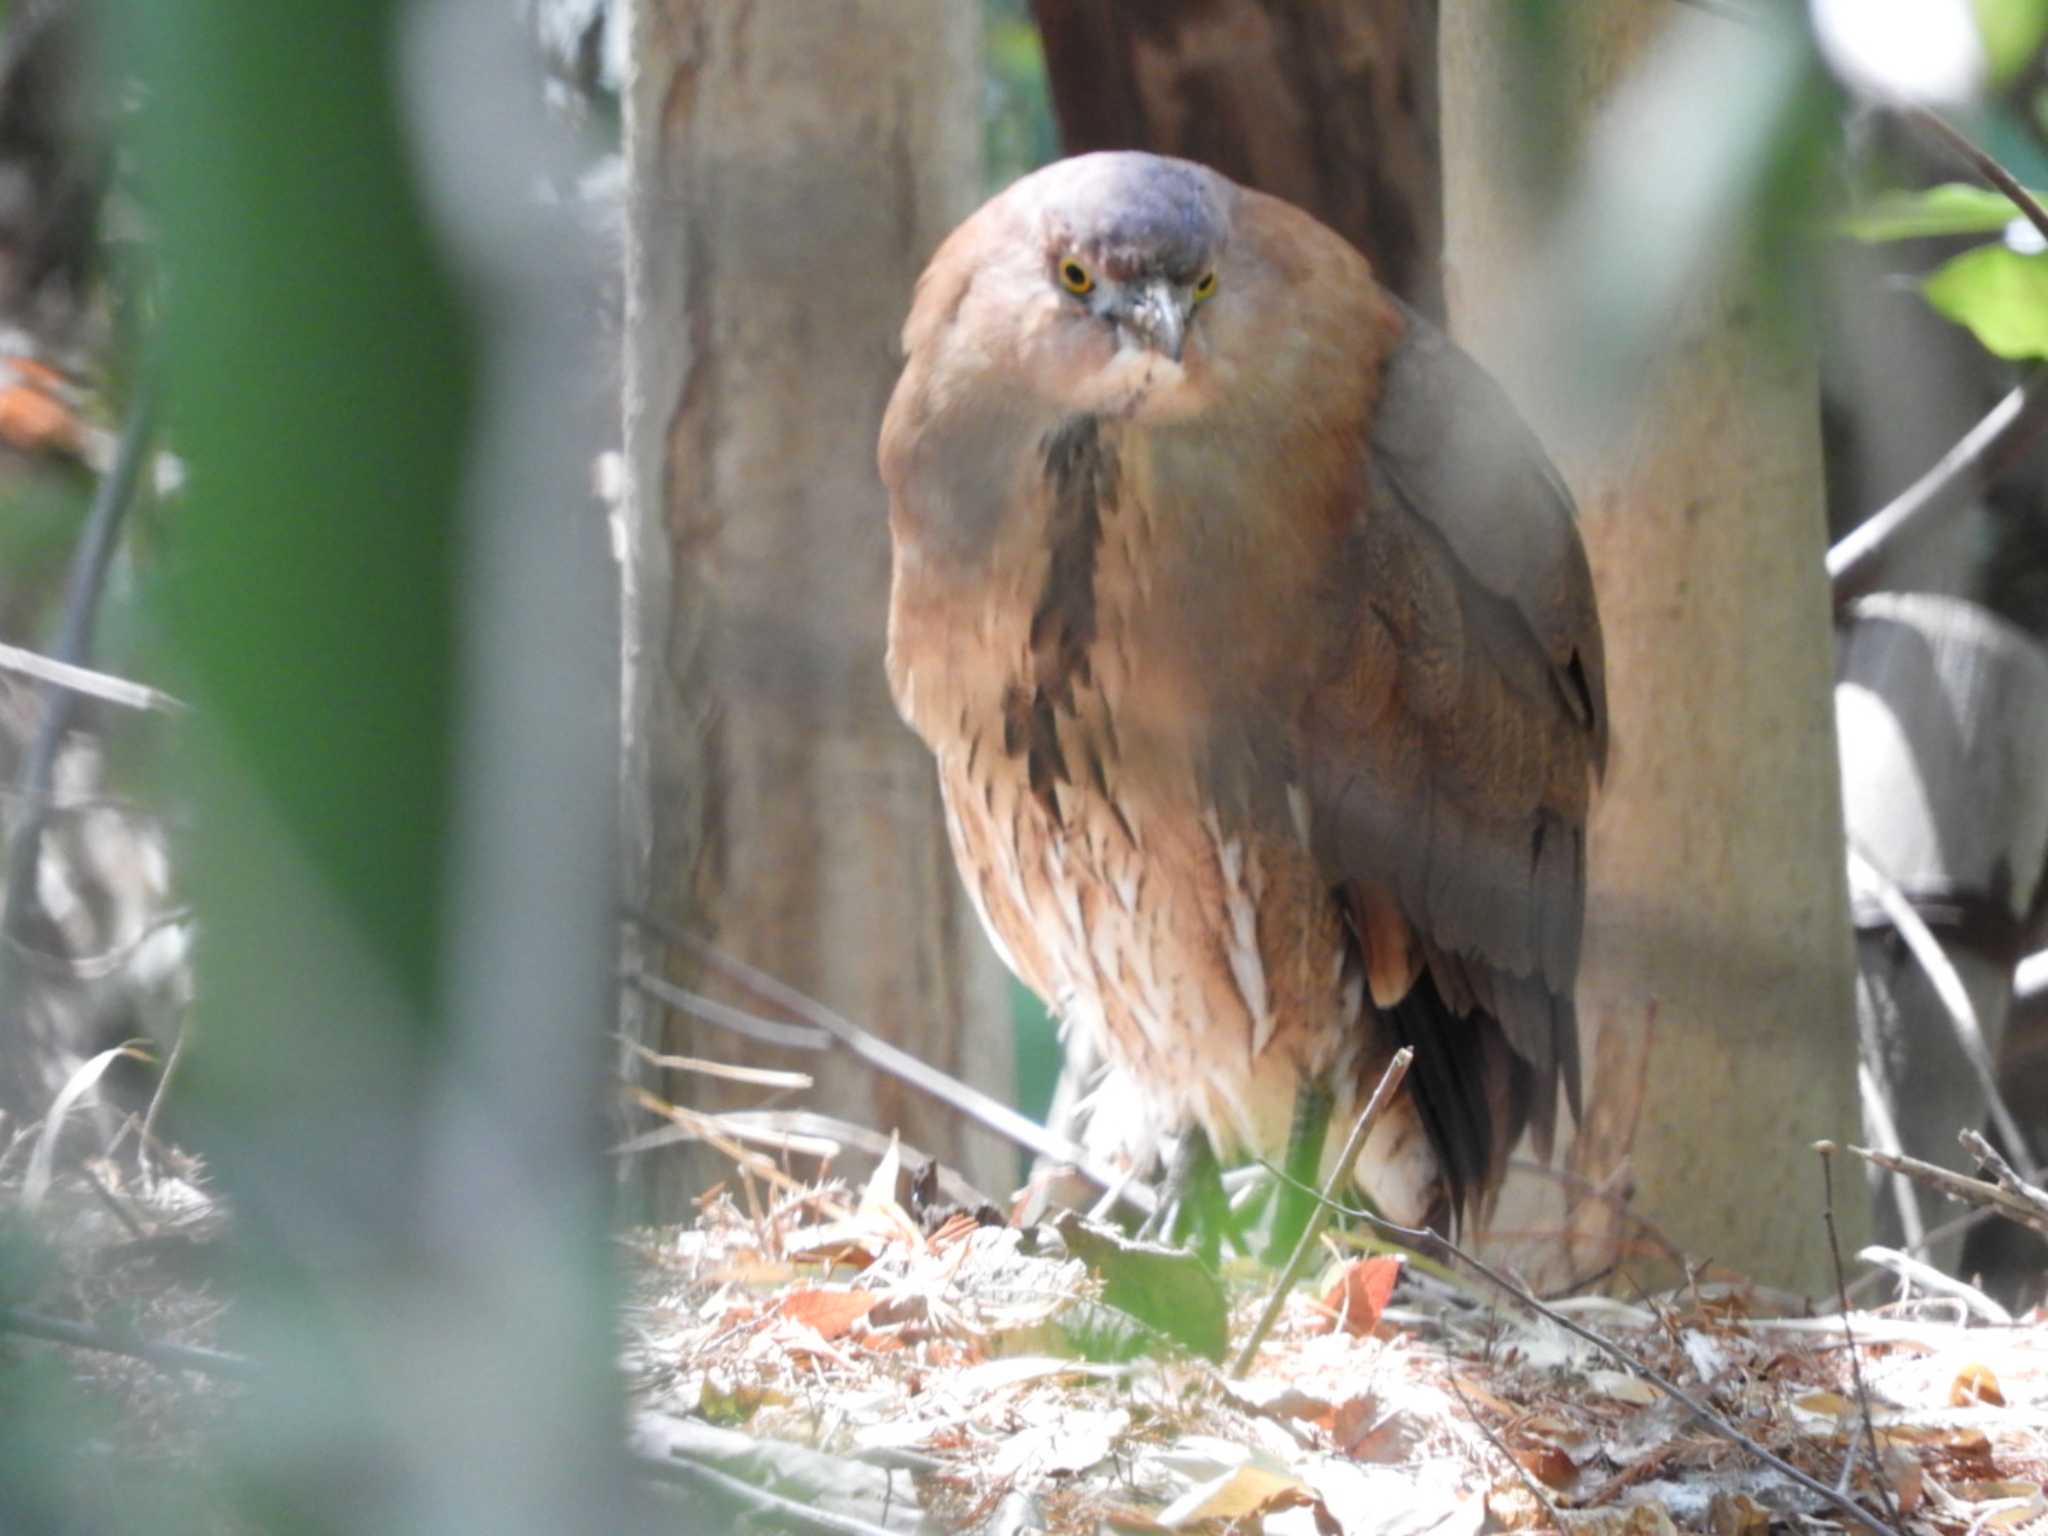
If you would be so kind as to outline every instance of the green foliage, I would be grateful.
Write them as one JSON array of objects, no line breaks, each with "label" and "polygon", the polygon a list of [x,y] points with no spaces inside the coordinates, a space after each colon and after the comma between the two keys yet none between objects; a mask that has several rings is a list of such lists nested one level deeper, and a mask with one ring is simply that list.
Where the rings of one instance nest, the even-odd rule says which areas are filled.
[{"label": "green foliage", "polygon": [[1947,183],[1920,190],[1892,190],[1872,198],[1837,226],[1843,234],[1860,241],[1876,243],[1918,238],[1998,233],[2022,214],[2005,195],[1994,190],[1960,183]]},{"label": "green foliage", "polygon": [[2021,72],[2034,60],[2048,31],[2048,0],[1974,0],[1973,7],[1993,79],[2003,83]]},{"label": "green foliage", "polygon": [[1969,328],[1983,346],[1997,356],[2018,359],[2048,356],[2048,253],[2021,253],[2000,244],[1983,245],[1955,257],[1923,281],[1925,295],[1941,314]]}]

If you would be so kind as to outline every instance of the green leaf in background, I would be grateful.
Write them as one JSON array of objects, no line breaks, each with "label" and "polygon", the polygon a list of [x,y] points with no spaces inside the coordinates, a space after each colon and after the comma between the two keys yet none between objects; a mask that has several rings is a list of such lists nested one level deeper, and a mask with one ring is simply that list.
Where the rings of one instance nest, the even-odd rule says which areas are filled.
[{"label": "green leaf in background", "polygon": [[1949,261],[1924,280],[1923,289],[1930,302],[1943,315],[1969,328],[1985,348],[1998,356],[2014,359],[2048,357],[2048,253],[2023,254],[1993,243],[1970,250]]},{"label": "green leaf in background", "polygon": [[1993,79],[2001,83],[2008,81],[2032,62],[2048,32],[2048,0],[1974,0],[1973,9]]},{"label": "green leaf in background", "polygon": [[1840,233],[1863,242],[1880,242],[1929,237],[1997,233],[2022,214],[2000,191],[1957,183],[1951,183],[1915,191],[1889,191],[1875,196],[1837,225]]}]

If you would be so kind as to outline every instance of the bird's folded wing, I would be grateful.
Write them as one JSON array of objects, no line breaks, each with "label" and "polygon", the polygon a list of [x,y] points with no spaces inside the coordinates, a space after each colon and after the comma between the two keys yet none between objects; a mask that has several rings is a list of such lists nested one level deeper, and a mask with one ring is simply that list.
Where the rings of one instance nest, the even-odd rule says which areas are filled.
[{"label": "bird's folded wing", "polygon": [[1531,1111],[1546,1148],[1560,1073],[1575,1114],[1580,1100],[1573,995],[1583,917],[1585,821],[1590,780],[1604,761],[1607,727],[1602,648],[1588,570],[1567,492],[1531,433],[1480,368],[1421,319],[1406,315],[1406,332],[1385,366],[1370,452],[1325,617],[1326,646],[1300,725],[1317,852],[1332,883],[1365,891],[1384,932],[1389,904],[1407,925],[1408,956],[1368,955],[1376,993],[1425,969],[1450,1010],[1485,1009],[1536,1074]]}]

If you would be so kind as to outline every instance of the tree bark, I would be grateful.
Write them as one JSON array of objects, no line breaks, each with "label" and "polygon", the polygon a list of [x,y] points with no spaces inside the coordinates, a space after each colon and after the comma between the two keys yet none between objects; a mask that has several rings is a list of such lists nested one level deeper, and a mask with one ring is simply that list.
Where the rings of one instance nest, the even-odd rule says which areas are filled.
[{"label": "tree bark", "polygon": [[1199,161],[1314,213],[1366,253],[1384,283],[1427,314],[1442,316],[1440,195],[1436,73],[1437,0],[1034,0],[1063,147],[1070,153],[1113,148],[1140,148]]},{"label": "tree bark", "polygon": [[[978,195],[979,12],[948,0],[847,0],[827,6],[754,6],[715,0],[639,0],[627,108],[629,196],[626,569],[628,894],[939,1065],[1007,1098],[1013,1059],[1003,981],[951,868],[929,755],[894,715],[882,672],[888,552],[884,497],[874,469],[875,431],[897,366],[897,332],[922,262]],[[841,1057],[777,1053],[673,1019],[667,1046],[717,1058],[797,1068],[818,1075],[805,1106],[890,1129],[999,1194],[1015,1180],[1015,1154],[941,1108]],[[697,1078],[675,1092],[701,1109],[728,1103]],[[663,1180],[660,1206],[673,1213],[688,1181]],[[669,973],[688,980],[685,956],[670,955]]]},{"label": "tree bark", "polygon": [[[1763,332],[1756,276],[1729,257],[1709,258],[1669,317],[1662,348],[1626,401],[1592,427],[1565,407],[1561,386],[1604,339],[1588,328],[1547,352],[1512,345],[1550,298],[1530,280],[1552,226],[1523,173],[1529,139],[1549,132],[1535,77],[1516,68],[1514,7],[1468,6],[1449,13],[1442,32],[1447,291],[1455,333],[1497,375],[1551,449],[1580,503],[1606,636],[1615,750],[1592,823],[1589,922],[1580,996],[1590,1090],[1568,1166],[1596,1186],[1635,1187],[1634,1209],[1690,1254],[1769,1283],[1831,1290],[1810,1142],[1857,1132],[1851,950],[1832,697],[1816,376],[1793,339]],[[1718,17],[1605,0],[1575,13],[1583,41],[1565,131],[1593,127],[1666,26],[1725,26]],[[1637,1236],[1608,1204],[1580,1198],[1565,1251],[1549,1250],[1548,1276],[1596,1270]],[[1501,1227],[1558,1226],[1558,1195],[1521,1190],[1503,1204]],[[1633,143],[1630,163],[1688,145],[1674,135]],[[1852,1252],[1868,1213],[1843,1202],[1844,1247]],[[1654,171],[1681,179],[1691,166],[1673,162]]]}]

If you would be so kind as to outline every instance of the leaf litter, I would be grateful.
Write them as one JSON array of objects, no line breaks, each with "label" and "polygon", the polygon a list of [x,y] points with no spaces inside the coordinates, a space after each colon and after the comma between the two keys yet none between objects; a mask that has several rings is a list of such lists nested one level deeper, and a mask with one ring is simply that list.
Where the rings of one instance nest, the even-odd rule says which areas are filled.
[{"label": "leaf litter", "polygon": [[[1216,1279],[1185,1255],[1134,1242],[1071,1216],[1027,1230],[957,1213],[925,1230],[872,1179],[862,1193],[823,1183],[763,1215],[718,1189],[689,1227],[634,1232],[628,1359],[642,1450],[732,1468],[750,1447],[791,1447],[816,1460],[780,1468],[774,1490],[884,1531],[1261,1532],[1281,1536],[1567,1530],[1575,1536],[1641,1536],[1681,1531],[1731,1536],[1846,1528],[1839,1511],[1696,1420],[1683,1405],[1555,1324],[1382,1254],[1350,1259],[1333,1243],[1322,1274],[1296,1290],[1248,1374],[1234,1381],[1215,1365],[1212,1306],[1231,1340],[1243,1338],[1264,1301],[1265,1272],[1247,1266]],[[2010,1327],[1988,1326],[1949,1301],[1906,1301],[1852,1315],[1878,1446],[1868,1446],[1839,1319],[1776,1315],[1782,1299],[1737,1285],[1698,1283],[1663,1298],[1574,1297],[1563,1308],[1803,1472],[1855,1498],[1876,1528],[1943,1536],[2048,1530],[2048,1333],[2038,1312]]]}]

